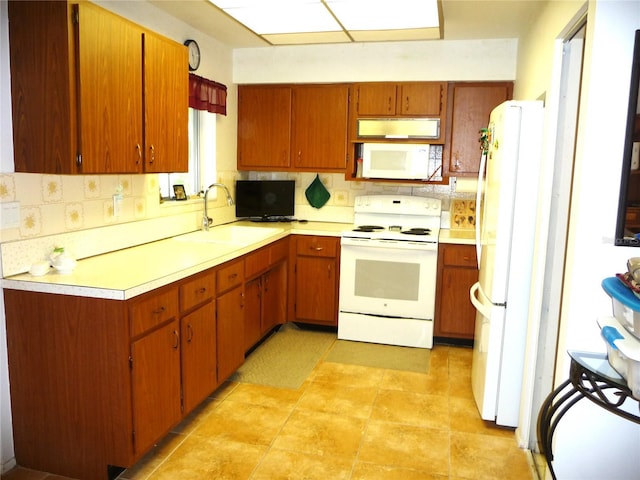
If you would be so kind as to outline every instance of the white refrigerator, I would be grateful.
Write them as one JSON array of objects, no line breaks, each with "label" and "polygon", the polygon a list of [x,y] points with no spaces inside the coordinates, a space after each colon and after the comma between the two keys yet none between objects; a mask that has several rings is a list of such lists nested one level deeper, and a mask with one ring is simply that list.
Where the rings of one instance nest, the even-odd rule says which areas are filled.
[{"label": "white refrigerator", "polygon": [[507,101],[492,111],[488,128],[489,150],[481,162],[476,203],[477,214],[476,241],[478,251],[479,281],[472,286],[470,296],[476,312],[472,375],[473,395],[482,418],[502,426],[517,427],[521,395],[526,340],[540,171],[543,117],[543,104],[539,101]]}]

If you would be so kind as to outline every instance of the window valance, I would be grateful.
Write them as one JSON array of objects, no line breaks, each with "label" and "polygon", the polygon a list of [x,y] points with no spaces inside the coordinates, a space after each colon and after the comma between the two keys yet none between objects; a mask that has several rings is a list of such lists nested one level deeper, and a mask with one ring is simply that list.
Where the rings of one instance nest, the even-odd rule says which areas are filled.
[{"label": "window valance", "polygon": [[216,113],[226,115],[226,107],[227,87],[223,84],[198,76],[194,74],[189,74],[189,107],[199,110],[204,110],[212,113]]}]

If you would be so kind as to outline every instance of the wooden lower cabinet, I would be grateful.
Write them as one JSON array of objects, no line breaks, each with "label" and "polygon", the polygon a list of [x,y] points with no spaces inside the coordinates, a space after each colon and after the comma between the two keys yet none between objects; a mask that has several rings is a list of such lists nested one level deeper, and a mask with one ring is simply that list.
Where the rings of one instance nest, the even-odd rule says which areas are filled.
[{"label": "wooden lower cabinet", "polygon": [[332,326],[337,326],[339,274],[339,245],[340,239],[336,237],[299,235],[293,237],[295,257],[294,276],[293,288],[295,293],[295,300],[293,306],[293,319],[298,322]]},{"label": "wooden lower cabinet", "polygon": [[133,423],[134,453],[142,453],[165,434],[170,427],[178,423],[182,416],[180,392],[181,387],[179,322],[177,318],[168,324],[145,335],[131,344],[133,415]]},{"label": "wooden lower cabinet", "polygon": [[438,274],[436,290],[435,320],[434,327],[434,337],[440,337],[467,340],[473,340],[475,323],[475,309],[471,303],[469,295],[470,288],[478,280],[478,273],[475,246],[467,245],[446,244],[440,243],[439,247],[438,260]]},{"label": "wooden lower cabinet", "polygon": [[244,361],[244,299],[245,295],[244,280],[244,260],[230,262],[222,266],[217,272],[217,288],[218,294],[216,302],[217,340],[217,378],[219,383],[227,379]]}]

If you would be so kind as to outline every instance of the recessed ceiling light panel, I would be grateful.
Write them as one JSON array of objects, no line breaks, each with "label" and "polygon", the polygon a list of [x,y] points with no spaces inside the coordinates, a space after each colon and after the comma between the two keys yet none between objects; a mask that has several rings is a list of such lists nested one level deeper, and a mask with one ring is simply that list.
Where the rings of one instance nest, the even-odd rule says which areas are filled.
[{"label": "recessed ceiling light panel", "polygon": [[439,25],[437,0],[324,0],[344,27],[348,30],[382,30],[413,29],[435,27]]}]

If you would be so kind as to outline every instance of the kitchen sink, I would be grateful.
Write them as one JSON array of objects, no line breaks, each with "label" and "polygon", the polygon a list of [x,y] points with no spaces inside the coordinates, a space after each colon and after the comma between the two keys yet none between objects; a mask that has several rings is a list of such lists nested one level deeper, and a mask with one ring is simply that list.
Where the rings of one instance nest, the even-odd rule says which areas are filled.
[{"label": "kitchen sink", "polygon": [[221,226],[213,227],[208,231],[197,231],[175,237],[174,240],[185,242],[208,243],[224,245],[231,245],[246,246],[257,242],[284,231],[282,228],[270,227],[258,227],[235,225],[223,225]]}]

